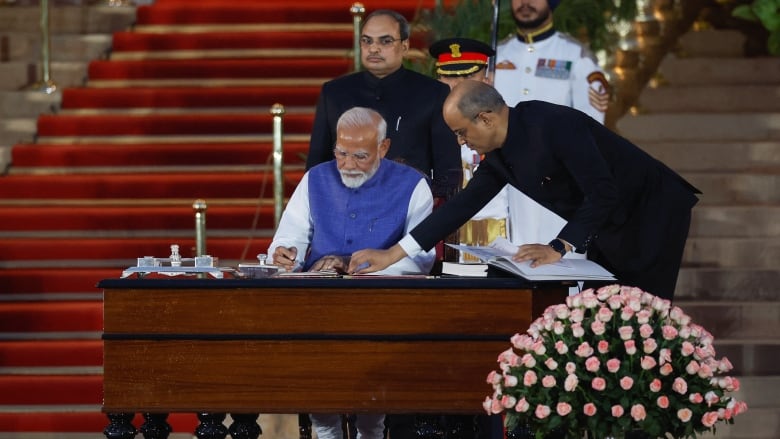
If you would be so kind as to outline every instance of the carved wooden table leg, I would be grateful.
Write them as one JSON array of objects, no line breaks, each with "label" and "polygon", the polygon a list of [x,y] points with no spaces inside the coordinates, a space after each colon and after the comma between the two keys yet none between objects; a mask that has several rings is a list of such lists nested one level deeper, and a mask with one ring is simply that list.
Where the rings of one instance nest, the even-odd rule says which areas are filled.
[{"label": "carved wooden table leg", "polygon": [[144,413],[145,422],[141,425],[140,430],[141,433],[145,439],[167,439],[172,431],[171,425],[167,423],[168,413]]},{"label": "carved wooden table leg", "polygon": [[131,439],[135,437],[137,433],[137,429],[133,426],[132,421],[135,415],[134,413],[106,413],[110,423],[104,429],[103,433],[106,438],[113,439]]},{"label": "carved wooden table leg", "polygon": [[223,424],[227,414],[221,413],[214,414],[210,413],[199,413],[197,416],[200,422],[196,429],[195,434],[198,439],[225,439],[228,434],[228,429]]},{"label": "carved wooden table leg", "polygon": [[258,418],[259,414],[255,413],[256,414],[231,414],[233,421],[229,429],[230,434],[233,439],[257,439],[262,434],[262,430],[259,424],[256,422]]}]

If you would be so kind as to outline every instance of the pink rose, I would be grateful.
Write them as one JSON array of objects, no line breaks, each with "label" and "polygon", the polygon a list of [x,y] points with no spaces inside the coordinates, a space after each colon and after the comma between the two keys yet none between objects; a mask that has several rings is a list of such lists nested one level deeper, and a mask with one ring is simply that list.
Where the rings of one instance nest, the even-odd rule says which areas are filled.
[{"label": "pink rose", "polygon": [[620,366],[620,360],[614,358],[609,360],[608,360],[606,364],[608,372],[615,373],[619,370]]},{"label": "pink rose", "polygon": [[668,325],[664,325],[662,328],[662,335],[664,339],[668,340],[672,340],[676,338],[678,334],[678,333],[677,329],[672,326]]},{"label": "pink rose", "polygon": [[503,407],[501,404],[500,400],[497,398],[493,398],[491,402],[490,413],[495,414],[497,414],[503,412]]},{"label": "pink rose", "polygon": [[583,413],[587,416],[591,417],[595,415],[597,411],[595,404],[591,403],[586,403],[583,407]]},{"label": "pink rose", "polygon": [[518,401],[515,406],[515,411],[518,412],[523,413],[527,412],[530,407],[530,406],[524,396],[523,398]]},{"label": "pink rose", "polygon": [[707,364],[702,364],[698,371],[698,376],[702,378],[712,378],[713,376],[713,372],[711,367]]},{"label": "pink rose", "polygon": [[559,340],[560,341],[556,341],[554,346],[556,351],[557,352],[562,355],[566,354],[568,351],[568,347],[563,341]]},{"label": "pink rose", "polygon": [[555,386],[556,384],[556,380],[553,376],[549,375],[545,375],[542,380],[542,383],[543,387],[547,388],[551,388]]},{"label": "pink rose", "polygon": [[569,319],[572,323],[576,323],[581,322],[584,318],[584,310],[579,308],[571,310],[571,314]]},{"label": "pink rose", "polygon": [[541,340],[536,341],[532,347],[532,348],[535,354],[541,356],[545,355],[546,351],[546,348]]},{"label": "pink rose", "polygon": [[650,354],[654,352],[657,348],[657,343],[655,339],[651,338],[643,340],[643,352],[647,354]]},{"label": "pink rose", "polygon": [[631,408],[630,412],[631,416],[634,420],[638,422],[644,420],[646,416],[646,411],[643,405],[639,404],[634,404]]},{"label": "pink rose", "polygon": [[482,404],[483,408],[488,415],[489,415],[493,414],[491,409],[492,407],[492,398],[490,397],[486,397]]},{"label": "pink rose", "polygon": [[522,356],[521,362],[524,366],[528,368],[532,368],[536,366],[536,361],[532,354],[528,353]]},{"label": "pink rose", "polygon": [[514,407],[517,401],[515,397],[507,395],[503,395],[501,399],[501,404],[503,407],[508,409]]},{"label": "pink rose", "polygon": [[608,322],[612,319],[613,313],[609,308],[605,307],[601,307],[598,312],[596,316],[596,319],[602,322]]},{"label": "pink rose", "polygon": [[529,370],[525,372],[523,380],[523,384],[527,387],[532,386],[537,382],[538,378],[535,372],[531,370]]},{"label": "pink rose", "polygon": [[701,421],[703,426],[708,427],[712,427],[718,420],[718,415],[717,411],[713,411],[711,412],[707,412],[702,416]]},{"label": "pink rose", "polygon": [[703,402],[703,397],[700,393],[696,392],[698,393],[694,393],[689,396],[689,401],[695,404],[699,404]]},{"label": "pink rose", "polygon": [[603,335],[605,332],[605,327],[606,329],[604,322],[602,322],[598,320],[594,320],[591,324],[591,331],[596,335]]},{"label": "pink rose", "polygon": [[597,372],[600,366],[600,362],[597,357],[591,356],[585,361],[585,367],[587,371],[592,372]]},{"label": "pink rose", "polygon": [[499,353],[498,362],[504,363],[512,365],[516,365],[518,363],[517,356],[514,352],[512,348],[510,348],[500,354]]},{"label": "pink rose", "polygon": [[580,357],[585,358],[590,356],[593,355],[593,351],[592,347],[587,343],[589,342],[583,342],[583,343],[579,345],[575,352],[576,355]]},{"label": "pink rose", "polygon": [[637,322],[640,324],[646,324],[648,323],[651,316],[651,312],[649,310],[643,309],[639,311],[638,311],[636,315]]},{"label": "pink rose", "polygon": [[673,371],[673,367],[670,363],[666,363],[661,367],[659,371],[662,376],[666,376],[670,375]]},{"label": "pink rose", "polygon": [[680,394],[685,394],[687,391],[687,382],[683,379],[679,377],[674,379],[674,381],[672,385],[672,389],[676,392]]},{"label": "pink rose", "polygon": [[628,390],[632,388],[634,381],[631,377],[626,376],[622,378],[621,378],[619,382],[621,388],[625,390]]},{"label": "pink rose", "polygon": [[663,409],[665,409],[669,407],[669,400],[667,396],[663,395],[658,397],[656,401],[658,406]]},{"label": "pink rose", "polygon": [[624,341],[624,346],[627,354],[630,355],[634,355],[636,352],[636,348],[635,341],[633,340],[628,340]]},{"label": "pink rose", "polygon": [[657,365],[656,361],[653,357],[649,356],[643,356],[641,360],[641,365],[642,369],[647,370],[649,370],[653,368]]},{"label": "pink rose", "polygon": [[640,335],[641,337],[646,339],[647,338],[651,337],[654,331],[653,327],[646,323],[641,325],[639,329]]},{"label": "pink rose", "polygon": [[549,416],[551,412],[550,406],[542,405],[541,404],[536,406],[535,412],[535,416],[539,419],[543,419]]},{"label": "pink rose", "polygon": [[496,385],[500,383],[502,379],[502,375],[498,373],[495,371],[491,371],[488,375],[486,381],[487,383],[495,386]]},{"label": "pink rose", "polygon": [[563,322],[559,321],[555,321],[553,324],[552,329],[553,327],[553,332],[557,335],[561,335],[563,334],[565,330],[565,326]]},{"label": "pink rose", "polygon": [[618,405],[613,405],[611,408],[611,413],[613,417],[620,417],[624,414],[624,410],[622,406]]},{"label": "pink rose", "polygon": [[584,330],[581,323],[572,323],[571,326],[572,335],[577,338],[581,338],[584,334]]},{"label": "pink rose", "polygon": [[578,379],[576,375],[574,374],[569,374],[565,380],[564,383],[564,389],[569,392],[571,392],[575,390],[578,384]]},{"label": "pink rose", "polygon": [[568,318],[570,314],[570,310],[569,307],[564,304],[560,304],[556,306],[554,311],[557,318],[561,320],[564,320]]},{"label": "pink rose", "polygon": [[723,357],[718,364],[717,368],[719,372],[728,372],[732,370],[733,366],[731,362],[729,361],[727,357]]},{"label": "pink rose", "polygon": [[556,412],[561,416],[565,416],[571,412],[572,408],[570,404],[563,402],[561,402],[557,404],[556,408]]},{"label": "pink rose", "polygon": [[683,409],[679,409],[677,412],[677,416],[683,423],[689,422],[692,416],[692,412],[690,409],[684,408]]},{"label": "pink rose", "polygon": [[671,352],[670,350],[666,348],[662,348],[659,352],[659,364],[663,365],[667,363],[671,362]]},{"label": "pink rose", "polygon": [[515,348],[523,350],[530,350],[526,348],[528,348],[532,343],[531,337],[526,334],[520,334],[518,333],[511,337],[510,341]]},{"label": "pink rose", "polygon": [[596,377],[591,381],[591,385],[593,389],[599,391],[603,391],[606,387],[606,383],[605,379],[600,377]]},{"label": "pink rose", "polygon": [[545,363],[546,367],[550,370],[554,370],[557,369],[558,365],[558,364],[552,357],[548,357],[545,361]]},{"label": "pink rose", "polygon": [[695,375],[699,370],[700,366],[698,362],[694,360],[693,360],[687,364],[685,369],[687,373],[691,375]]},{"label": "pink rose", "polygon": [[633,317],[635,313],[634,310],[627,306],[621,309],[621,320],[625,321],[629,321]]},{"label": "pink rose", "polygon": [[707,391],[704,396],[704,400],[706,401],[708,406],[711,406],[716,403],[721,399],[719,397],[715,392],[711,391]]},{"label": "pink rose", "polygon": [[516,376],[512,375],[505,375],[504,378],[504,386],[507,387],[513,387],[517,386],[518,382],[518,378]]},{"label": "pink rose", "polygon": [[633,334],[633,327],[629,326],[623,326],[618,328],[618,332],[622,340],[628,340],[632,338]]},{"label": "pink rose", "polygon": [[599,353],[604,354],[606,354],[609,350],[609,343],[605,340],[600,340],[597,345],[597,349]]},{"label": "pink rose", "polygon": [[657,378],[656,378],[651,381],[649,387],[652,392],[657,392],[661,391],[662,385],[661,381]]},{"label": "pink rose", "polygon": [[566,366],[565,367],[566,372],[570,374],[573,374],[576,370],[577,369],[575,363],[571,362],[567,362]]}]

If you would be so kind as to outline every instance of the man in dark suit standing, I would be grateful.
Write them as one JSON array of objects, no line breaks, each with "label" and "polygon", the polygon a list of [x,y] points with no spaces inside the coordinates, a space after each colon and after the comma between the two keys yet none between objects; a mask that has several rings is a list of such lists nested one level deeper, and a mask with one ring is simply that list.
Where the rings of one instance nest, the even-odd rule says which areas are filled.
[{"label": "man in dark suit standing", "polygon": [[365,70],[344,76],[325,83],[320,93],[310,140],[310,147],[306,165],[307,170],[320,163],[332,160],[336,134],[336,121],[346,110],[357,106],[371,108],[380,113],[387,122],[387,136],[391,141],[391,146],[385,158],[402,162],[419,170],[432,179],[433,196],[442,197],[458,188],[461,173],[460,150],[455,138],[442,118],[442,105],[449,92],[449,87],[425,75],[406,69],[402,65],[404,56],[409,50],[410,27],[408,21],[396,11],[381,9],[373,12],[367,16],[362,26],[360,40],[362,64]]},{"label": "man in dark suit standing", "polygon": [[568,251],[588,252],[589,257],[614,273],[621,283],[638,287],[663,298],[672,299],[690,223],[690,214],[700,192],[668,167],[583,113],[563,106],[537,101],[522,102],[513,108],[507,106],[498,92],[489,85],[475,81],[465,81],[454,88],[444,105],[444,118],[461,143],[486,156],[466,188],[416,227],[396,245],[385,251],[362,250],[353,254],[349,269],[353,272],[368,272],[383,268],[391,262],[432,246],[443,236],[463,224],[508,183],[568,221],[551,243],[528,243],[521,245],[514,259],[532,261],[532,266],[556,262]]}]

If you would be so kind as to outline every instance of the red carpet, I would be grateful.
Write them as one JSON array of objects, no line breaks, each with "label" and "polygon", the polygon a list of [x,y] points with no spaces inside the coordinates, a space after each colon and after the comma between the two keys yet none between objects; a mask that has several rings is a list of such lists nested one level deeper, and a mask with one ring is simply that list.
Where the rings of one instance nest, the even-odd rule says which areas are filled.
[{"label": "red carpet", "polygon": [[307,47],[313,49],[331,49],[348,50],[353,44],[353,32],[349,30],[311,33],[307,32],[212,32],[207,34],[189,33],[158,33],[118,32],[113,35],[112,53],[119,53],[125,51],[146,51],[150,52],[159,51],[184,50],[245,49],[275,49]]},{"label": "red carpet", "polygon": [[18,302],[0,303],[0,332],[41,332],[102,331],[103,327],[102,308],[102,301],[69,301],[65,302]]},{"label": "red carpet", "polygon": [[[41,115],[38,120],[38,133],[40,137],[73,136],[146,135],[205,135],[224,134],[243,135],[272,133],[273,116],[269,114],[225,114],[147,115],[104,115]],[[313,114],[291,114],[284,116],[284,133],[310,133],[313,120]]]},{"label": "red carpet", "polygon": [[351,71],[352,59],[324,59],[276,58],[272,59],[244,59],[162,60],[126,60],[91,61],[88,67],[89,80],[196,79],[245,79],[278,78],[330,78],[343,75]]},{"label": "red carpet", "polygon": [[65,88],[62,93],[62,108],[66,110],[88,108],[182,108],[253,107],[270,106],[279,103],[285,106],[315,106],[320,90],[320,86],[303,86],[289,87],[279,86],[277,87],[196,87],[162,88]]},{"label": "red carpet", "polygon": [[[54,198],[67,199],[122,199],[179,198],[188,200],[203,199],[245,198],[253,199],[261,195],[266,198],[273,199],[273,176],[271,170],[267,174],[259,172],[212,173],[128,174],[96,174],[50,175],[13,175],[0,179],[0,199],[50,199]],[[285,174],[285,194],[289,197],[302,176],[303,171],[290,171]]]},{"label": "red carpet", "polygon": [[0,363],[5,367],[51,367],[74,366],[103,366],[103,340],[36,340],[34,341],[0,341]]},{"label": "red carpet", "polygon": [[101,293],[96,287],[98,281],[109,278],[116,278],[121,274],[121,270],[127,267],[117,267],[113,268],[28,268],[6,269],[0,270],[0,294],[56,294],[66,298],[72,293]]},{"label": "red carpet", "polygon": [[[115,261],[123,260],[134,263],[138,257],[146,256],[167,257],[170,253],[170,244],[180,244],[182,257],[194,257],[195,238],[167,237],[165,238],[104,238],[84,239],[78,238],[68,239],[62,238],[36,239],[16,238],[4,240],[0,261],[25,261],[46,259],[59,260],[77,259]],[[240,237],[222,238],[207,238],[207,253],[223,260],[238,260],[246,244],[248,237],[238,235]],[[265,252],[272,239],[265,237],[253,237],[252,242],[252,252],[248,254],[248,259],[255,259],[255,254]],[[118,269],[113,277],[119,277],[122,271]]]},{"label": "red carpet", "polygon": [[[178,166],[191,165],[233,165],[240,163],[247,165],[272,165],[273,144],[266,143],[162,143],[118,144],[50,145],[44,144],[16,145],[12,151],[12,159],[15,168],[35,167],[63,167],[116,166],[128,167],[137,166],[156,166],[162,163],[174,163]],[[284,142],[283,147],[283,162],[287,165],[303,166],[308,152],[308,143]]]},{"label": "red carpet", "polygon": [[22,376],[0,376],[0,404],[27,405],[46,405],[81,404],[98,405],[102,403],[102,375],[24,375]]},{"label": "red carpet", "polygon": [[[156,206],[131,206],[127,205],[97,206],[84,206],[80,207],[64,206],[30,207],[26,206],[12,207],[0,207],[0,217],[4,218],[0,225],[0,231],[47,231],[97,230],[110,231],[133,230],[194,230],[194,213],[191,202],[181,202],[176,205]],[[255,205],[226,206],[221,205],[208,206],[206,214],[208,226],[211,231],[222,230],[245,230],[251,226],[257,209]],[[260,207],[260,215],[257,227],[269,229],[274,227],[273,217],[274,211],[273,206],[264,205]],[[57,219],[55,225],[49,216]]]}]

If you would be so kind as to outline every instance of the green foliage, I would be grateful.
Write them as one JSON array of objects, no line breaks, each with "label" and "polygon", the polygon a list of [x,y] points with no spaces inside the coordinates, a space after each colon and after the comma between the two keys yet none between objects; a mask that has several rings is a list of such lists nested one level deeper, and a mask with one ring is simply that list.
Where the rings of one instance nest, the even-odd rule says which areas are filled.
[{"label": "green foliage", "polygon": [[[637,10],[637,0],[563,0],[554,13],[554,22],[556,29],[586,41],[594,52],[604,49],[608,49],[612,41],[609,29],[609,23],[624,20],[633,20]],[[461,0],[452,8],[447,8],[440,5],[433,9],[425,9],[421,11],[417,23],[430,29],[430,42],[446,37],[469,37],[490,44],[492,39],[493,5],[492,0]],[[514,33],[515,27],[511,12],[511,0],[501,0],[498,23],[498,39],[500,40]]]},{"label": "green foliage", "polygon": [[751,4],[740,5],[734,8],[732,12],[733,16],[749,21],[760,22],[769,33],[767,44],[767,48],[769,53],[776,56],[780,56],[780,0],[753,0]]}]

